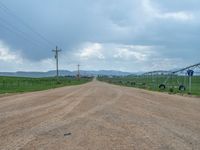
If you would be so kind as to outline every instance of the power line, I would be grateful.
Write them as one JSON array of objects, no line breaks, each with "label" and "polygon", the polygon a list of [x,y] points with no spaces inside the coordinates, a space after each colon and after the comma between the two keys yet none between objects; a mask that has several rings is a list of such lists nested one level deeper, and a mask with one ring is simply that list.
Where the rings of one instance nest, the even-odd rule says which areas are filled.
[{"label": "power line", "polygon": [[12,12],[4,3],[0,1],[0,9],[1,7],[4,11],[4,12],[18,20],[22,24],[36,35],[42,39],[47,43],[52,46],[52,45],[56,45],[51,41],[50,41],[44,36],[40,33],[38,32],[29,25],[19,17]]},{"label": "power line", "polygon": [[15,35],[19,36],[26,41],[27,41],[33,45],[34,45],[38,47],[42,45],[40,45],[36,42],[33,42],[35,41],[28,39],[30,38],[27,38],[19,33],[20,32],[17,32],[11,28],[10,29],[7,25],[6,27],[5,25],[0,23],[0,26],[7,30],[8,31],[15,34]]},{"label": "power line", "polygon": [[0,22],[0,26],[7,30],[8,31],[15,34],[15,35],[19,36],[25,40],[26,41],[28,41],[33,44],[37,46],[41,46],[45,44],[43,44],[39,41],[38,40],[30,39],[27,34],[23,31],[17,28],[6,20],[0,17],[0,20],[2,20],[2,22]]},{"label": "power line", "polygon": [[14,12],[10,10],[4,3],[0,2],[1,8],[3,8],[4,12],[8,14],[9,15],[10,15],[16,19],[23,24],[23,25],[34,33],[48,43],[48,44],[53,45],[52,42],[51,42],[47,39],[40,33],[38,32],[29,25],[23,20],[19,17],[13,13]]}]

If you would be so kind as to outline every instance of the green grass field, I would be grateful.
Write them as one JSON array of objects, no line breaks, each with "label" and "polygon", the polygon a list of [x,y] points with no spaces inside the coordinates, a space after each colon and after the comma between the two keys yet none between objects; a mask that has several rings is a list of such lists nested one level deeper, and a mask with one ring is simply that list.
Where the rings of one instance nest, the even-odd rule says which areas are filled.
[{"label": "green grass field", "polygon": [[[155,91],[167,92],[177,94],[175,93],[188,94],[189,92],[189,79],[188,77],[180,76],[165,76],[160,75],[158,76],[135,76],[117,77],[105,77],[107,76],[102,77],[98,77],[98,80],[114,84],[119,85],[131,87],[133,87],[145,89]],[[192,77],[192,89],[191,94],[200,96],[200,76],[196,76]],[[184,85],[186,88],[186,90],[184,91],[180,91],[179,88],[180,85]],[[164,83],[166,85],[166,89],[159,89],[159,86]]]},{"label": "green grass field", "polygon": [[83,84],[88,82],[92,80],[92,78],[82,78],[79,80],[78,80],[74,77],[60,77],[59,80],[59,84],[56,79],[57,78],[52,77],[46,78],[33,78],[15,77],[0,77],[0,94],[7,93],[17,93],[28,92],[45,90],[54,88],[66,86]]}]

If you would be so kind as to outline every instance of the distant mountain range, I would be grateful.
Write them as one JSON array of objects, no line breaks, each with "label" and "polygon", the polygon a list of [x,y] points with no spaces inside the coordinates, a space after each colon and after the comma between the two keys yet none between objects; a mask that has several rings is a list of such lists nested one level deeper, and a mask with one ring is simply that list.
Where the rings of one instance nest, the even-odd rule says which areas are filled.
[{"label": "distant mountain range", "polygon": [[[42,72],[25,72],[21,71],[15,72],[0,72],[0,76],[8,76],[25,77],[31,77],[35,78],[46,77],[52,77],[56,75],[56,71],[52,70],[54,71]],[[87,71],[81,70],[80,73],[83,76],[96,76],[100,75],[113,76],[125,76],[133,74],[134,73],[126,72],[112,70],[108,70],[92,71]],[[59,73],[60,76],[75,76],[77,75],[77,71],[60,70]]]}]

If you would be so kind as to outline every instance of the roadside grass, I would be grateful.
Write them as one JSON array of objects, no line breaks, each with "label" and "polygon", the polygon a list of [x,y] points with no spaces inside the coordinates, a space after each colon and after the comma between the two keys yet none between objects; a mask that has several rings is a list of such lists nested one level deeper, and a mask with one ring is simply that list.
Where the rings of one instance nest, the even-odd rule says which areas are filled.
[{"label": "roadside grass", "polygon": [[[150,90],[151,91],[167,92],[170,94],[176,94],[189,95],[189,80],[188,77],[180,76],[174,76],[170,77],[162,75],[158,76],[152,76],[154,77],[148,76],[133,76],[117,77],[113,77],[103,76],[96,78],[100,81],[122,86],[132,87]],[[193,77],[192,78],[192,91],[190,94],[193,95],[200,96],[200,76],[195,76]],[[184,91],[180,91],[179,88],[180,85],[184,85],[186,88],[186,90]],[[163,90],[158,87],[162,84],[163,84],[164,82],[166,86],[166,89]],[[167,80],[166,84],[165,82]]]},{"label": "roadside grass", "polygon": [[17,77],[10,77],[0,76],[0,94],[11,93],[20,93],[38,91],[50,89],[67,86],[83,84],[91,81],[92,79],[93,78],[85,77],[80,78],[80,80],[77,80],[76,77],[59,77],[59,82],[56,81],[58,80],[54,77],[42,78],[35,78]]}]

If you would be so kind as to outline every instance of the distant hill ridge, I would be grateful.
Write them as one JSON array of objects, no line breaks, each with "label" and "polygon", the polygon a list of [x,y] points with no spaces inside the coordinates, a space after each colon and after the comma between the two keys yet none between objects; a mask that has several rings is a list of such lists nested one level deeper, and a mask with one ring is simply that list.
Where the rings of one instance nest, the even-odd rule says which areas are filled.
[{"label": "distant hill ridge", "polygon": [[[56,71],[54,70],[50,71],[44,72],[27,72],[23,71],[13,72],[0,72],[0,76],[8,76],[25,77],[31,77],[35,78],[46,77],[52,77],[56,75]],[[87,71],[81,70],[80,72],[82,76],[95,76],[99,75],[116,76],[125,76],[133,74],[134,73],[126,72],[119,71],[113,70],[108,70],[92,71]],[[60,76],[76,76],[77,72],[77,71],[60,70],[59,73]]]}]

